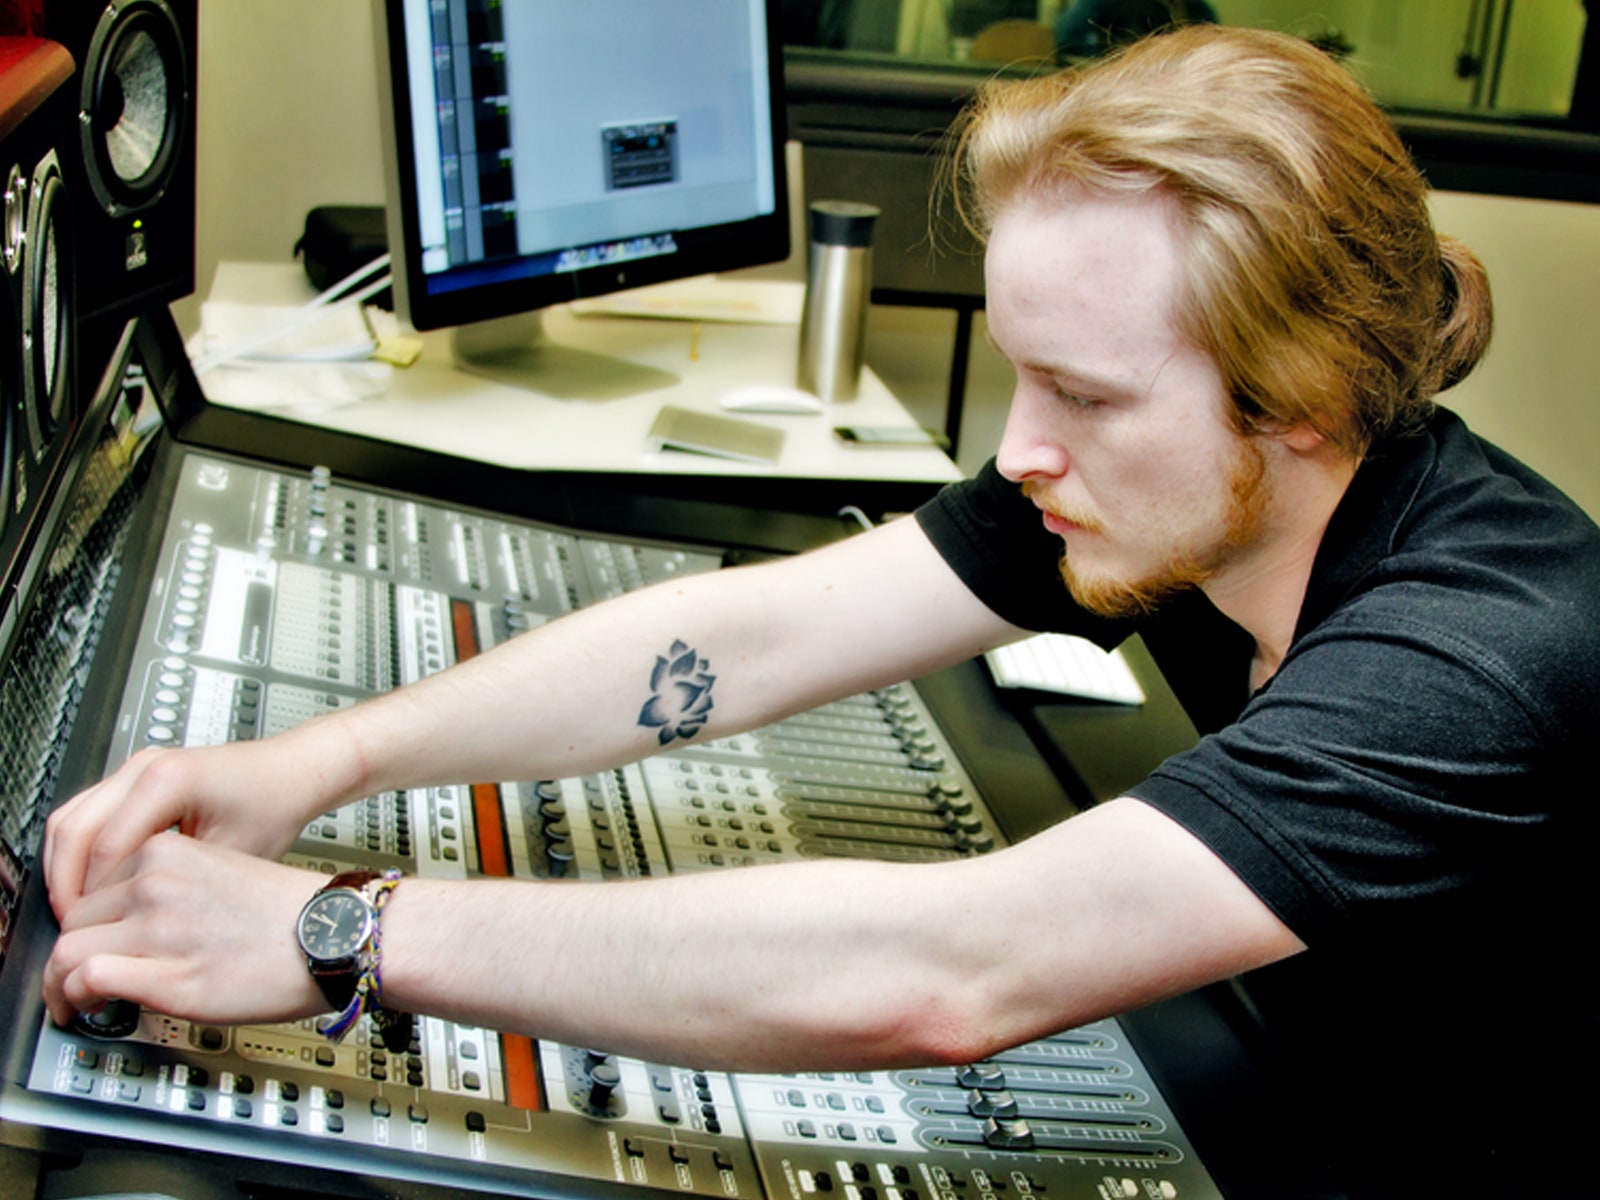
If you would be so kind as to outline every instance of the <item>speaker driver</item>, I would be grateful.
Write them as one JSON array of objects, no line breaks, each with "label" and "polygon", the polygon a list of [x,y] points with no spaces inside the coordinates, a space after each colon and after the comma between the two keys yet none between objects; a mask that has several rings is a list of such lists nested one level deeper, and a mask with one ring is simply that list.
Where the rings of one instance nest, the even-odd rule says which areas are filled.
[{"label": "speaker driver", "polygon": [[0,258],[7,272],[15,273],[20,266],[26,222],[26,185],[20,165],[13,163],[7,176],[3,198],[3,224],[0,228]]},{"label": "speaker driver", "polygon": [[71,397],[71,355],[73,339],[72,273],[68,238],[66,192],[55,151],[51,151],[35,168],[31,184],[24,265],[23,322],[24,404],[34,459],[39,461],[68,414]]},{"label": "speaker driver", "polygon": [[[0,356],[0,552],[5,549],[4,538],[14,506],[20,506],[21,500],[13,491],[14,427],[23,404],[19,355],[9,352]],[[15,291],[9,278],[0,277],[0,337],[6,347],[19,346],[21,342],[21,318],[15,307]],[[5,554],[0,553],[0,576],[8,565]]]},{"label": "speaker driver", "polygon": [[[20,507],[21,495],[13,496],[13,429],[23,409],[22,360],[22,319],[17,300],[26,234],[28,183],[21,164],[13,161],[7,168],[3,198],[0,202],[0,284],[0,345],[5,351],[0,357],[0,528],[0,535],[4,535],[14,504]],[[0,569],[9,565],[0,556]]]},{"label": "speaker driver", "polygon": [[89,185],[100,207],[114,218],[149,206],[159,200],[169,184],[182,145],[188,106],[186,93],[187,67],[183,38],[167,0],[134,0],[108,6],[96,26],[84,63],[80,99],[80,136]]}]

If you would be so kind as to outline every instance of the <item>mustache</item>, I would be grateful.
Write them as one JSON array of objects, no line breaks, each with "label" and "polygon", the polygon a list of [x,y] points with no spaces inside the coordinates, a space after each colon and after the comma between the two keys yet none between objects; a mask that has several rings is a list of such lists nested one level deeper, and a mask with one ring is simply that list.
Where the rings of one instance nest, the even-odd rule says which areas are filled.
[{"label": "mustache", "polygon": [[1055,500],[1034,480],[1026,480],[1021,485],[1023,494],[1039,509],[1063,520],[1078,526],[1088,532],[1097,533],[1102,531],[1101,523],[1093,517],[1086,513]]}]

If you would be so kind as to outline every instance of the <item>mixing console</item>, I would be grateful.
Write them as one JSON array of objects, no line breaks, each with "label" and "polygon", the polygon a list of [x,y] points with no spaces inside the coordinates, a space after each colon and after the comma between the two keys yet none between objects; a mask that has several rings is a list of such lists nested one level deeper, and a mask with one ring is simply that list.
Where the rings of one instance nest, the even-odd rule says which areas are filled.
[{"label": "mixing console", "polygon": [[[1219,1194],[1120,1026],[1104,1021],[961,1068],[785,1076],[729,1075],[424,1019],[408,1049],[384,1050],[364,1025],[336,1046],[305,1025],[221,1029],[143,1012],[118,1040],[40,1026],[24,1096],[7,1100],[7,1119],[95,1129],[145,1141],[201,1145],[320,1168],[530,1196],[592,1180],[719,1197],[982,1200],[1041,1192],[1057,1197],[1205,1197]],[[117,715],[108,768],[145,745],[197,745],[260,737],[447,667],[583,605],[681,573],[716,570],[721,557],[698,549],[624,544],[345,483],[321,468],[299,475],[196,452],[185,453]],[[841,701],[742,736],[677,747],[641,764],[581,778],[481,783],[384,793],[310,821],[289,860],[327,872],[394,865],[423,876],[604,880],[824,857],[922,861],[983,854],[1004,837],[917,689],[910,684]]]}]

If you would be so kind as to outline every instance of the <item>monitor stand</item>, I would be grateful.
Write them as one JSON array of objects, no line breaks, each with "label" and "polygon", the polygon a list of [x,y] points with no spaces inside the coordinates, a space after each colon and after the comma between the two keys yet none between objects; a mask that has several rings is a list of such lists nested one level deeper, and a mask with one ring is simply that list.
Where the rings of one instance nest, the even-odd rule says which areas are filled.
[{"label": "monitor stand", "polygon": [[459,368],[501,383],[561,399],[596,401],[615,400],[678,384],[682,378],[671,372],[559,343],[545,336],[541,313],[533,312],[454,327],[451,339],[453,359]]}]

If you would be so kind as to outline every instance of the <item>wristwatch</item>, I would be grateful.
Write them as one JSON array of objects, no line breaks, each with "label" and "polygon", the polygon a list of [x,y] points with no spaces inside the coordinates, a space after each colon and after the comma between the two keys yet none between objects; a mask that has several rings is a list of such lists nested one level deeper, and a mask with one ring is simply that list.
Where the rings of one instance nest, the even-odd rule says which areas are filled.
[{"label": "wristwatch", "polygon": [[381,875],[371,870],[345,871],[332,877],[304,906],[297,921],[297,938],[309,970],[334,1012],[342,1012],[351,1004],[377,925],[377,912],[367,889]]}]

